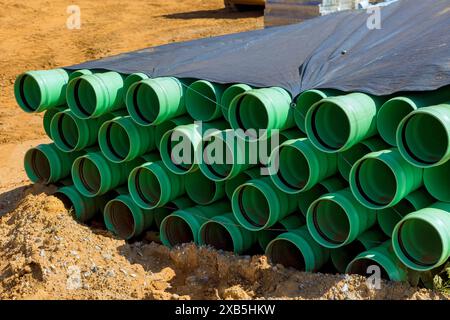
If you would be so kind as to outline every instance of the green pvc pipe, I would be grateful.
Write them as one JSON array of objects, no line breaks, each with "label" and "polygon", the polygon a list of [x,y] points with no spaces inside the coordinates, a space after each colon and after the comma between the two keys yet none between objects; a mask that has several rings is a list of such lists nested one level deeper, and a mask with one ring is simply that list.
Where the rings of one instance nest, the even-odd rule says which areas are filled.
[{"label": "green pvc pipe", "polygon": [[142,157],[128,162],[118,164],[107,160],[101,152],[97,151],[95,152],[89,152],[85,155],[77,158],[72,165],[72,177],[74,184],[80,193],[88,197],[93,197],[104,194],[113,189],[127,182],[128,177],[133,168],[138,167],[143,161]]},{"label": "green pvc pipe", "polygon": [[276,186],[286,193],[295,194],[309,190],[321,181],[337,173],[337,155],[323,152],[319,150],[306,138],[301,138],[294,140],[289,140],[285,142],[279,147],[274,150],[270,156],[269,167],[273,167],[274,164],[278,163],[278,169],[275,174],[270,176]]},{"label": "green pvc pipe", "polygon": [[189,85],[185,97],[186,109],[189,115],[194,119],[200,121],[211,121],[222,116],[221,98],[226,88],[225,85],[214,83],[204,80],[198,80]]},{"label": "green pvc pipe", "polygon": [[202,224],[199,230],[198,241],[200,245],[209,245],[219,250],[230,251],[239,254],[241,254],[251,249],[256,242],[257,238],[255,232],[252,232],[240,226],[234,217],[232,213],[227,213],[227,214],[216,216]]},{"label": "green pvc pipe", "polygon": [[307,114],[305,122],[307,136],[316,147],[325,152],[341,152],[347,150],[358,143],[377,134],[376,119],[377,111],[384,101],[382,98],[368,95],[363,93],[352,93],[345,95],[330,97],[323,99],[311,106]]},{"label": "green pvc pipe", "polygon": [[95,118],[107,113],[111,112],[124,107],[123,100],[123,94],[124,79],[118,72],[106,72],[104,73],[97,73],[89,75],[84,75],[71,80],[67,86],[67,103],[74,114],[81,119]]},{"label": "green pvc pipe", "polygon": [[184,115],[179,117],[168,120],[156,126],[154,131],[155,141],[156,146],[159,151],[160,145],[160,143],[164,134],[169,131],[172,130],[177,127],[177,126],[190,124],[194,122],[194,120],[187,115]]},{"label": "green pvc pipe", "polygon": [[268,176],[263,178],[251,180],[239,186],[234,192],[231,201],[234,215],[239,223],[245,228],[251,231],[259,231],[271,227],[284,218],[295,211],[297,206],[296,196],[280,191],[273,183]]},{"label": "green pvc pipe", "polygon": [[51,127],[50,129],[51,122],[54,116],[65,109],[64,107],[60,108],[52,108],[45,111],[43,118],[43,127],[46,134],[50,139],[52,139],[51,132]]},{"label": "green pvc pipe", "polygon": [[103,212],[103,209],[108,201],[109,197],[105,195],[93,198],[84,196],[72,185],[70,186],[64,186],[58,189],[58,190],[54,195],[61,200],[68,209],[72,208],[75,216],[76,220],[80,222],[86,222],[90,220],[99,213]]},{"label": "green pvc pipe", "polygon": [[338,169],[341,175],[345,180],[349,181],[349,177],[352,166],[360,159],[367,154],[372,152],[384,150],[390,147],[382,140],[378,138],[370,138],[355,145],[349,149],[345,151],[338,153]]},{"label": "green pvc pipe", "polygon": [[426,271],[431,270],[444,264],[450,258],[450,203],[438,202],[427,208],[422,209],[409,214],[402,219],[396,226],[393,232],[392,238],[392,242],[394,250],[399,259],[408,267],[414,270],[421,271]]},{"label": "green pvc pipe", "polygon": [[197,206],[190,208],[178,210],[174,212],[162,220],[160,228],[160,238],[162,243],[166,246],[170,248],[183,243],[195,242],[193,243],[199,244],[198,236],[201,225],[213,218],[215,216],[222,215],[231,211],[231,209],[228,201],[222,201],[206,206]]},{"label": "green pvc pipe", "polygon": [[237,96],[243,93],[252,89],[252,87],[246,84],[234,84],[230,86],[223,92],[223,94],[221,98],[221,107],[223,115],[224,118],[228,121],[229,117],[228,116],[230,106],[233,99]]},{"label": "green pvc pipe", "polygon": [[435,198],[439,200],[445,202],[450,202],[450,161],[447,162],[439,166],[428,168],[424,170],[424,184],[429,193]]},{"label": "green pvc pipe", "polygon": [[190,199],[186,196],[185,196],[178,198],[167,203],[167,204],[162,207],[160,207],[153,209],[153,213],[156,226],[159,231],[160,229],[161,223],[163,219],[175,211],[182,209],[185,209],[190,208],[195,206],[195,203]]},{"label": "green pvc pipe", "polygon": [[268,244],[274,239],[281,234],[301,227],[305,225],[306,221],[303,217],[294,213],[289,216],[278,222],[273,226],[269,229],[264,230],[257,232],[258,243],[261,249],[265,251]]},{"label": "green pvc pipe", "polygon": [[321,196],[310,205],[306,216],[307,226],[313,238],[321,245],[331,249],[342,247],[354,241],[360,235],[373,226],[376,221],[376,212],[361,205],[355,198],[349,188]]},{"label": "green pvc pipe", "polygon": [[139,235],[152,226],[153,221],[153,211],[143,209],[136,205],[128,194],[122,194],[107,203],[104,209],[104,221],[107,229],[119,237],[126,240],[139,236]]},{"label": "green pvc pipe", "polygon": [[185,186],[186,194],[196,203],[200,205],[207,205],[212,203],[224,197],[225,197],[225,182],[221,181],[215,181],[211,180],[204,175],[201,171],[197,170],[186,175],[185,182]]},{"label": "green pvc pipe", "polygon": [[129,88],[133,85],[143,80],[149,79],[149,78],[146,74],[142,73],[132,73],[127,76],[124,81],[123,92],[123,96],[126,104],[126,101]]},{"label": "green pvc pipe", "polygon": [[56,182],[70,175],[71,170],[71,166],[77,157],[82,154],[79,152],[75,152],[67,153],[63,152],[53,143],[49,144],[42,144],[32,148],[27,151],[24,158],[24,168],[29,179],[34,183],[42,183],[47,184]]},{"label": "green pvc pipe", "polygon": [[114,117],[112,114],[106,114],[98,118],[92,119],[87,119],[83,120],[75,116],[70,109],[66,109],[55,114],[50,124],[50,133],[53,140],[58,148],[65,152],[77,151],[96,144],[99,129],[102,123]]},{"label": "green pvc pipe", "polygon": [[185,193],[185,176],[181,175],[177,175],[167,169],[162,161],[157,161],[155,162],[147,162],[138,167],[134,168],[130,174],[128,180],[128,187],[132,198],[141,208],[150,209],[166,205],[169,201],[177,199]]},{"label": "green pvc pipe", "polygon": [[345,246],[340,248],[334,249],[330,251],[330,257],[333,265],[339,273],[345,273],[348,265],[355,257],[364,252],[374,247],[378,246],[386,241],[386,237],[383,233],[376,229],[372,229],[365,232],[359,236],[356,240]]},{"label": "green pvc pipe", "polygon": [[309,190],[301,193],[297,195],[298,206],[299,210],[304,217],[306,217],[308,209],[313,202],[321,196],[328,193],[332,193],[344,189],[347,185],[344,180],[343,180],[338,177],[333,177],[326,180],[322,181]]},{"label": "green pvc pipe", "polygon": [[233,129],[225,129],[227,130],[213,132],[205,137],[202,147],[202,152],[197,153],[197,162],[201,171],[208,179],[219,182],[228,180],[236,176],[251,167],[257,165],[251,163],[249,150],[251,150],[250,143],[238,137]]},{"label": "green pvc pipe", "polygon": [[297,139],[301,138],[305,138],[305,135],[300,131],[296,128],[292,128],[294,129],[283,130],[285,131],[279,131],[279,144],[281,144],[285,142],[285,141]]},{"label": "green pvc pipe", "polygon": [[156,149],[154,133],[154,126],[142,126],[133,121],[129,115],[125,117],[117,117],[102,124],[98,133],[98,140],[100,148],[105,157],[112,162],[121,163],[133,160],[140,156]]},{"label": "green pvc pipe", "polygon": [[241,129],[246,131],[250,129],[256,130],[258,132],[244,132],[245,136],[254,139],[260,137],[259,130],[267,130],[265,135],[269,136],[273,130],[282,130],[291,128],[295,126],[293,110],[291,104],[292,99],[289,93],[284,89],[277,87],[254,89],[244,92],[233,99],[229,108],[229,121],[232,128],[236,130]]},{"label": "green pvc pipe", "polygon": [[382,105],[378,112],[377,119],[377,126],[380,136],[388,143],[393,146],[397,146],[396,135],[397,128],[402,120],[412,112],[420,108],[436,105],[450,100],[450,87],[445,87],[438,90],[430,92],[426,92],[414,93],[403,96],[394,97]]},{"label": "green pvc pipe", "polygon": [[340,91],[332,89],[314,89],[305,91],[298,96],[296,100],[296,104],[295,108],[294,115],[295,122],[297,126],[302,132],[306,132],[305,121],[307,113],[312,106],[321,100],[325,98],[334,96],[342,94]]},{"label": "green pvc pipe", "polygon": [[394,206],[402,200],[405,196],[421,187],[423,182],[423,169],[414,166],[407,162],[401,155],[397,149],[391,149],[370,153],[356,162],[352,168],[350,174],[350,187],[357,200],[365,206],[369,208],[379,210]]},{"label": "green pvc pipe", "polygon": [[160,149],[161,157],[167,168],[177,174],[184,174],[198,170],[198,165],[195,159],[198,158],[197,153],[201,153],[204,135],[210,129],[224,130],[228,124],[224,121],[212,121],[214,122],[207,123],[197,122],[193,124],[183,125],[178,126],[173,129],[166,132],[162,137],[160,143]]},{"label": "green pvc pipe", "polygon": [[95,73],[88,69],[81,69],[79,70],[74,71],[69,74],[69,82],[74,79],[84,75],[91,75]]},{"label": "green pvc pipe", "polygon": [[153,125],[158,125],[166,121],[186,113],[185,98],[186,86],[186,82],[177,79],[173,77],[160,77],[162,78],[145,79],[135,83],[131,86],[126,94],[126,101],[127,109],[131,117],[139,124],[144,126]]},{"label": "green pvc pipe", "polygon": [[231,200],[234,192],[239,186],[252,179],[258,179],[260,176],[260,168],[252,168],[248,170],[241,173],[236,176],[225,181],[225,192],[228,198]]},{"label": "green pvc pipe", "polygon": [[329,250],[318,244],[310,235],[305,225],[303,227],[281,234],[267,245],[265,253],[269,260],[274,264],[281,264],[287,267],[292,267],[302,271],[311,272],[317,271],[329,260]]},{"label": "green pvc pipe", "polygon": [[387,236],[391,237],[394,229],[398,222],[400,222],[402,218],[408,214],[421,209],[427,207],[432,204],[435,200],[427,191],[423,189],[419,189],[409,194],[403,199],[399,203],[392,207],[377,211],[377,218],[378,224],[380,228]]},{"label": "green pvc pipe", "polygon": [[356,256],[347,266],[345,273],[350,274],[358,274],[366,277],[374,274],[373,266],[379,266],[381,273],[381,278],[385,280],[396,281],[408,281],[408,269],[400,261],[393,251],[389,240],[381,245],[363,252]]},{"label": "green pvc pipe", "polygon": [[411,113],[402,120],[397,131],[397,144],[400,152],[405,159],[412,164],[419,167],[426,168],[440,165],[450,160],[450,103],[448,103],[419,109]]},{"label": "green pvc pipe", "polygon": [[17,102],[21,109],[28,113],[41,112],[65,104],[65,96],[66,88],[69,78],[68,73],[62,69],[54,69],[50,70],[28,71],[18,76],[14,84],[14,94]]}]

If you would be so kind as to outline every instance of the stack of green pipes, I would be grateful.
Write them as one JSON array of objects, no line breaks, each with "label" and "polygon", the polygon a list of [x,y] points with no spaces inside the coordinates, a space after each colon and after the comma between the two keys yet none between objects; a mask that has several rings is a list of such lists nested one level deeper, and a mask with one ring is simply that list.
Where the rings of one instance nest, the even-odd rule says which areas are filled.
[{"label": "stack of green pipes", "polygon": [[[220,84],[202,80],[168,77],[150,78],[141,72],[128,75],[103,70],[85,70],[71,71],[56,69],[44,71],[31,71],[18,76],[15,85],[15,96],[20,107],[27,112],[44,112],[44,128],[53,143],[36,146],[26,153],[24,162],[27,175],[33,183],[58,184],[57,194],[72,209],[77,220],[83,223],[102,215],[106,228],[119,237],[128,240],[141,236],[148,230],[159,231],[160,241],[168,247],[190,242],[240,254],[265,253],[273,263],[312,272],[333,268],[336,272],[367,275],[369,266],[378,266],[383,277],[395,281],[406,281],[410,272],[427,272],[443,266],[450,254],[450,88],[386,97],[319,89],[306,91],[294,98],[283,88],[254,88],[245,84]],[[169,138],[175,133],[191,141],[191,160],[208,147],[201,134],[212,128],[218,129],[209,137],[223,144],[233,159],[230,164],[183,162],[174,161],[171,153],[178,144]],[[272,150],[267,165],[278,163],[280,168],[270,175],[262,175],[260,165],[251,164],[245,151],[250,141],[269,140],[274,130],[280,130],[280,144]],[[252,129],[268,129],[264,137],[235,136],[243,142],[240,147],[229,147],[226,133]],[[204,122],[201,131],[194,121]]]}]

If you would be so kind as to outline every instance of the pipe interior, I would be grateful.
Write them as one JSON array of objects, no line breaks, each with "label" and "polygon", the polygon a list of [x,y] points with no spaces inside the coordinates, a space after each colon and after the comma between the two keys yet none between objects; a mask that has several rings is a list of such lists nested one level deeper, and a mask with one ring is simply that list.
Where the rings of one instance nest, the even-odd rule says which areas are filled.
[{"label": "pipe interior", "polygon": [[79,141],[79,137],[80,133],[77,125],[74,119],[70,116],[66,114],[61,114],[58,118],[58,127],[57,134],[60,141],[66,148],[71,150],[75,148]]},{"label": "pipe interior", "polygon": [[368,276],[372,274],[374,272],[368,273],[369,269],[369,267],[378,266],[379,270],[381,271],[381,275],[380,275],[383,280],[389,280],[390,278],[387,272],[383,266],[371,259],[363,258],[353,261],[349,269],[349,273],[352,274],[356,274],[367,277]]},{"label": "pipe interior", "polygon": [[141,84],[136,87],[134,94],[134,98],[136,102],[135,107],[139,111],[138,113],[146,123],[151,123],[155,121],[158,116],[160,112],[160,103],[159,98],[155,91],[152,87],[148,85]]},{"label": "pipe interior", "polygon": [[252,95],[245,95],[240,101],[237,112],[238,121],[240,122],[241,128],[245,130],[252,129],[256,130],[258,135],[258,130],[267,129],[269,122],[269,117],[268,112],[263,102],[258,98]]},{"label": "pipe interior", "polygon": [[167,217],[164,229],[165,235],[167,239],[171,246],[175,246],[184,243],[189,243],[194,241],[193,231],[185,220],[177,216],[172,216],[168,218]]},{"label": "pipe interior", "polygon": [[279,159],[279,165],[278,176],[282,182],[292,189],[302,189],[308,182],[310,178],[310,169],[309,164],[306,158],[302,152],[297,149],[289,146],[285,146],[280,148]]},{"label": "pipe interior", "polygon": [[135,179],[136,188],[140,197],[143,201],[152,205],[156,205],[160,201],[161,197],[161,186],[159,181],[156,175],[151,170],[140,168],[136,174],[136,181]]},{"label": "pipe interior", "polygon": [[211,202],[214,198],[217,191],[217,187],[215,182],[211,180],[206,177],[198,170],[190,175],[186,180],[185,184],[186,186],[186,191],[191,199],[195,202],[199,204],[207,204]]},{"label": "pipe interior", "polygon": [[114,229],[114,231],[120,238],[127,239],[131,238],[133,236],[135,227],[135,221],[132,213],[130,209],[126,204],[121,201],[113,201],[109,204],[107,214],[111,215],[110,216],[110,220]]},{"label": "pipe interior", "polygon": [[234,245],[233,240],[229,232],[224,226],[219,223],[211,221],[207,223],[202,229],[202,234],[201,236],[205,244],[210,245],[219,250],[230,251],[230,252],[234,251]]},{"label": "pipe interior", "polygon": [[97,96],[95,90],[91,84],[86,80],[80,77],[76,82],[74,88],[74,96],[77,108],[84,114],[88,116],[92,115],[95,111],[97,106]]},{"label": "pipe interior", "polygon": [[397,192],[397,181],[394,173],[389,166],[379,159],[370,158],[365,160],[360,164],[356,173],[356,183],[361,194],[365,199],[365,200],[374,204],[384,206],[392,202]]},{"label": "pipe interior", "polygon": [[295,244],[290,241],[281,239],[277,239],[276,241],[273,241],[267,249],[267,255],[273,264],[280,264],[286,267],[290,267],[294,268],[298,270],[305,270],[305,262],[303,254],[300,250]]},{"label": "pipe interior", "polygon": [[21,91],[22,99],[24,103],[30,111],[35,111],[40,105],[42,97],[41,94],[40,87],[38,83],[34,77],[24,74],[21,80]]},{"label": "pipe interior", "polygon": [[[166,155],[162,154],[160,155],[165,156],[169,156],[172,164],[180,170],[185,172],[189,171],[194,163],[194,159],[195,153],[194,148],[189,138],[184,134],[177,131],[175,136],[180,139],[178,141],[177,139],[173,140],[171,138],[175,131],[171,131],[173,133],[164,139],[163,138],[163,143],[166,144],[167,151]],[[163,151],[164,149],[160,150]]]},{"label": "pipe interior", "polygon": [[441,160],[446,154],[449,143],[446,129],[440,121],[433,116],[426,114],[416,114],[407,121],[405,125],[403,139],[403,145],[410,157],[419,162],[427,164],[432,164]]},{"label": "pipe interior", "polygon": [[396,145],[396,135],[397,129],[401,121],[410,113],[414,111],[413,105],[412,107],[410,103],[402,100],[392,100],[383,105],[380,109],[377,116],[378,118],[378,131],[385,141],[392,145]]},{"label": "pipe interior", "polygon": [[35,176],[37,177],[38,181],[46,182],[50,180],[51,174],[51,170],[50,163],[46,155],[41,150],[37,149],[32,149],[30,152],[30,161],[29,161],[31,169]]},{"label": "pipe interior", "polygon": [[348,264],[359,254],[367,250],[361,242],[356,240],[347,245],[342,248],[335,249],[336,251],[332,253],[331,258],[332,256],[332,261],[335,266],[338,270],[345,270]]},{"label": "pipe interior", "polygon": [[[231,172],[233,168],[234,164],[233,150],[231,150],[227,143],[221,138],[215,136],[211,137],[211,141],[206,143],[205,146],[204,151],[210,150],[212,151],[204,152],[203,155],[204,159],[202,159],[205,163],[211,173],[212,173],[219,178],[224,178],[228,176]],[[221,148],[215,147],[219,144],[223,145]],[[212,159],[208,159],[207,155],[211,155]]]},{"label": "pipe interior", "polygon": [[82,184],[89,192],[94,194],[98,192],[101,186],[101,175],[99,170],[95,163],[91,160],[87,158],[81,158],[78,169],[78,174]]},{"label": "pipe interior", "polygon": [[428,222],[420,219],[408,219],[400,225],[396,241],[398,242],[403,253],[406,257],[414,263],[425,266],[432,266],[438,262],[442,254],[443,246],[440,236],[436,229]]},{"label": "pipe interior", "polygon": [[114,122],[108,124],[106,132],[107,146],[112,155],[118,159],[123,160],[129,155],[131,148],[131,141],[127,132],[125,128],[119,124]]},{"label": "pipe interior", "polygon": [[269,202],[268,200],[262,191],[256,187],[251,185],[246,185],[239,191],[240,209],[240,213],[249,223],[258,227],[262,227],[268,222],[271,212]]},{"label": "pipe interior", "polygon": [[321,145],[333,150],[337,150],[343,147],[348,142],[350,135],[350,122],[345,112],[336,104],[330,102],[326,102],[320,104],[314,112],[312,119],[312,125],[315,137]]},{"label": "pipe interior", "polygon": [[[297,106],[296,110],[297,118],[301,119],[304,124],[304,120],[305,122],[307,112],[308,112],[311,106],[323,99],[321,95],[316,92],[312,91],[306,91],[300,95],[297,101]],[[304,125],[303,123],[303,127],[304,129]]]},{"label": "pipe interior", "polygon": [[334,244],[339,244],[345,242],[350,232],[350,222],[344,209],[340,205],[333,201],[325,199],[323,199],[313,207],[313,216],[314,226],[316,230],[323,239]]}]

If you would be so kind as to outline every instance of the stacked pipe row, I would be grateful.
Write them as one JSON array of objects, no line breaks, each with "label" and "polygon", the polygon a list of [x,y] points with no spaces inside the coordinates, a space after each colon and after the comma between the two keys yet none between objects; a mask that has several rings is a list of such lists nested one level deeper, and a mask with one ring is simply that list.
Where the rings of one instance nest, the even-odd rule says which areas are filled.
[{"label": "stacked pipe row", "polygon": [[[363,93],[346,93],[335,90],[307,90],[294,99],[283,88],[254,88],[245,84],[224,85],[203,80],[179,79],[172,77],[151,78],[141,73],[125,75],[110,71],[92,70],[57,70],[25,72],[15,82],[15,93],[18,104],[25,112],[44,112],[44,129],[54,143],[34,147],[25,154],[25,169],[32,182],[60,183],[59,196],[72,207],[77,220],[85,222],[102,213],[106,227],[121,238],[131,239],[152,228],[159,230],[161,243],[170,247],[189,241],[239,253],[264,251],[272,262],[308,271],[324,270],[331,265],[339,272],[366,274],[370,265],[377,265],[385,278],[398,281],[406,280],[410,271],[425,272],[442,266],[450,255],[450,89],[391,97],[378,97]],[[262,146],[268,146],[277,136],[282,143],[272,149],[267,163],[250,161]],[[172,157],[181,140],[189,141],[191,151],[180,154],[182,162]],[[213,146],[221,145],[226,152],[223,161],[213,161]],[[268,176],[261,174],[262,163],[269,168],[279,167]],[[263,134],[249,129],[267,129]]]}]

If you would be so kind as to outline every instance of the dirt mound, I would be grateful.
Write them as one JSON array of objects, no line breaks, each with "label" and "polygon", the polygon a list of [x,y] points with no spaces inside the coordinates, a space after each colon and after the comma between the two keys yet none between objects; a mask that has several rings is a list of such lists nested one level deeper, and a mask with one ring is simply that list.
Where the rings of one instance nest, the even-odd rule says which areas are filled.
[{"label": "dirt mound", "polygon": [[261,298],[326,299],[439,299],[445,296],[423,289],[417,290],[405,284],[383,282],[382,290],[372,290],[366,284],[365,278],[358,276],[330,275],[304,273],[268,264],[266,256],[237,256],[207,248],[198,248],[191,244],[172,250],[144,239],[138,242],[130,243],[115,238],[98,224],[88,226],[77,223],[60,200],[50,195],[55,189],[35,185],[20,189],[16,197],[20,200],[16,209],[0,218],[0,299],[238,299]]}]

